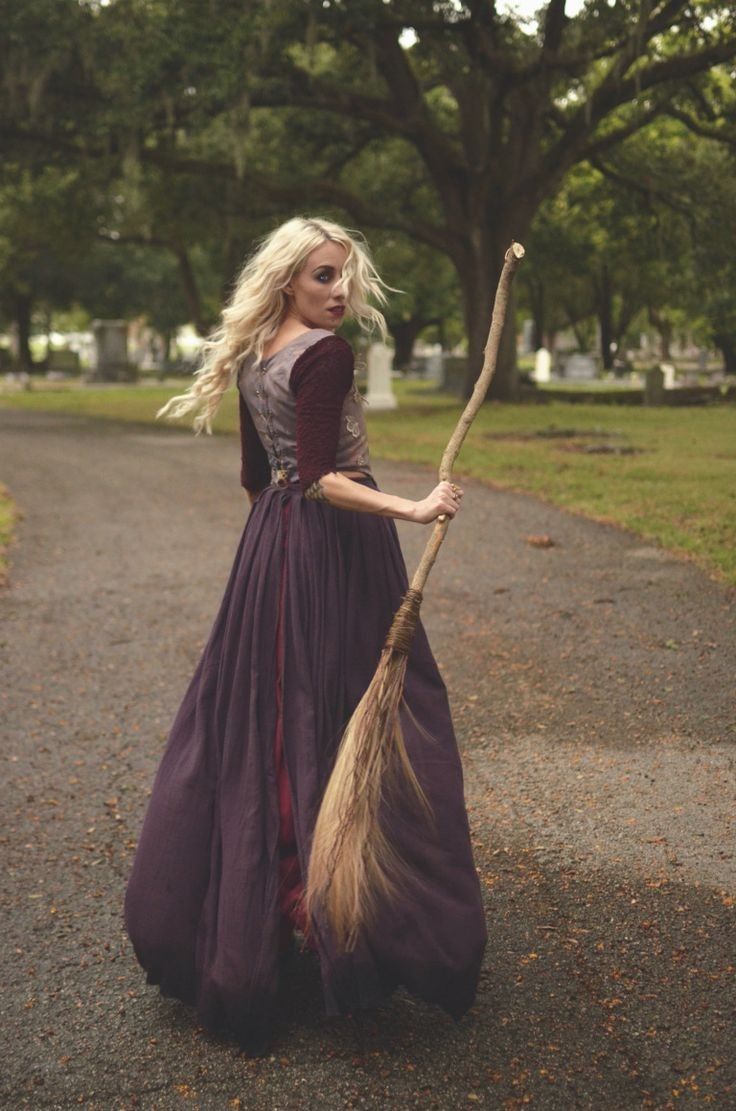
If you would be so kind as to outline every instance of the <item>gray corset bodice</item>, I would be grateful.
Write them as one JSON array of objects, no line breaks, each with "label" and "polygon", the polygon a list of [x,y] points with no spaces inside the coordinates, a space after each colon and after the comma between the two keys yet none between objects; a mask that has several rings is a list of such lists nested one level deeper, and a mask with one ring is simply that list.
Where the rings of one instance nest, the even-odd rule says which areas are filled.
[{"label": "gray corset bodice", "polygon": [[[292,369],[298,357],[313,343],[335,333],[316,327],[298,336],[269,358],[258,362],[252,353],[244,359],[237,376],[238,388],[249,410],[271,466],[271,482],[280,485],[299,480],[296,451],[296,397],[288,384]],[[335,470],[359,470],[372,475],[363,406],[364,402],[354,382],[345,399],[340,418],[340,426]]]}]

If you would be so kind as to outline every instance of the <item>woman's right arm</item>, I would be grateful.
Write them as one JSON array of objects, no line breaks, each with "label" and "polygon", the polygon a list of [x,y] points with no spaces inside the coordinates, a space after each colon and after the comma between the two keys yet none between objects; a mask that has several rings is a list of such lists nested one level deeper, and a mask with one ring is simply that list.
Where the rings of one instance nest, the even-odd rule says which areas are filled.
[{"label": "woman's right arm", "polygon": [[443,512],[452,518],[457,511],[463,494],[462,489],[458,486],[458,500],[454,501],[450,483],[446,481],[440,482],[426,498],[416,501],[372,489],[338,472],[333,471],[323,474],[310,488],[311,494],[305,495],[324,500],[338,508],[360,511],[421,523],[429,523]]},{"label": "woman's right arm", "polygon": [[369,488],[335,470],[343,402],[354,382],[354,357],[350,345],[341,337],[333,335],[319,340],[300,355],[292,368],[290,385],[296,396],[296,449],[298,470],[304,497],[316,500],[323,500],[338,508],[367,512],[427,524],[443,513],[453,517],[459,507],[462,491],[457,487],[457,500],[453,495],[450,483],[445,481],[439,483],[425,499],[414,501]]}]

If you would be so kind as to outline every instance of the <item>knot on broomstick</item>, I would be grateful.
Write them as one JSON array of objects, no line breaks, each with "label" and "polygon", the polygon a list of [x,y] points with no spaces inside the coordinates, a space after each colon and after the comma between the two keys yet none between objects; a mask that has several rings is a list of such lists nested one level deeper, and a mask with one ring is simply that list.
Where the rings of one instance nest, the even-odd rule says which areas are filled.
[{"label": "knot on broomstick", "polygon": [[385,641],[385,648],[390,648],[397,652],[408,656],[411,647],[412,639],[418,622],[423,593],[409,587],[394,617],[392,624]]}]

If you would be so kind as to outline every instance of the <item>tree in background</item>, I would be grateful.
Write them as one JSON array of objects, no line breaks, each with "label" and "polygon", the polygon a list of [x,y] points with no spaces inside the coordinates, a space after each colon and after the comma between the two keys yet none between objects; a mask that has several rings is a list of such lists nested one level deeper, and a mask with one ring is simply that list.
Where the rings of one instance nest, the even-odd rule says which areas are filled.
[{"label": "tree in background", "polygon": [[664,119],[617,147],[605,160],[573,171],[556,197],[542,206],[529,237],[529,261],[520,277],[536,332],[547,337],[564,326],[579,330],[580,322],[596,317],[604,365],[610,366],[611,344],[620,348],[630,326],[639,317],[642,326],[652,325],[660,335],[660,358],[670,360],[670,346],[675,330],[687,326],[703,341],[721,349],[726,372],[733,372],[736,349],[736,266],[729,236],[722,234],[736,219],[736,161],[730,144],[685,134],[680,126]]},{"label": "tree in background", "polygon": [[386,275],[390,285],[400,284],[404,293],[393,295],[386,311],[387,324],[395,344],[394,367],[400,370],[406,370],[411,362],[415,342],[421,333],[427,332],[444,346],[451,346],[462,337],[462,307],[460,293],[452,266],[444,255],[411,241],[404,236],[378,233],[373,239],[374,255],[381,273]]},{"label": "tree in background", "polygon": [[[247,217],[268,220],[280,211],[326,205],[368,228],[396,231],[445,255],[453,265],[462,294],[469,351],[468,393],[482,359],[492,298],[504,250],[512,237],[524,240],[541,203],[555,195],[572,167],[602,156],[676,106],[697,122],[720,109],[709,82],[711,73],[736,55],[734,16],[730,6],[710,0],[693,5],[683,0],[589,0],[575,16],[567,15],[565,0],[551,0],[532,21],[504,14],[490,0],[394,0],[285,0],[273,5],[212,0],[116,0],[103,7],[74,0],[31,0],[7,13],[4,58],[14,99],[5,135],[15,143],[40,142],[95,157],[127,157],[192,179],[229,180]],[[416,175],[415,187],[392,193],[382,172],[372,187],[355,188],[363,166],[390,142],[399,166]],[[514,393],[513,328],[492,391],[506,397]]]},{"label": "tree in background", "polygon": [[691,242],[688,212],[680,190],[659,191],[648,172],[640,173],[634,188],[607,167],[605,172],[587,165],[573,169],[559,193],[541,207],[529,236],[529,263],[521,277],[537,336],[545,336],[548,344],[556,331],[566,327],[575,331],[581,348],[589,344],[586,325],[593,320],[602,364],[608,370],[638,317],[642,328],[650,323],[662,333],[663,358],[670,358],[665,348],[676,320],[681,319],[685,288],[692,279]]},{"label": "tree in background", "polygon": [[5,162],[0,169],[0,315],[14,326],[19,367],[28,372],[34,369],[30,345],[31,327],[34,310],[42,310],[46,316],[53,308],[68,307],[74,301],[84,258],[96,234],[94,213],[91,209],[88,192],[76,167],[66,166],[22,167]]}]

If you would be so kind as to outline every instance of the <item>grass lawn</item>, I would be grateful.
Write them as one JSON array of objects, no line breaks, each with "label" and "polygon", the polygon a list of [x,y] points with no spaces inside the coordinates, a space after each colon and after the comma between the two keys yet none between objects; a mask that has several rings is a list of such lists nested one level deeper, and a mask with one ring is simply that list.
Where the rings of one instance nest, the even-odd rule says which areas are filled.
[{"label": "grass lawn", "polygon": [[8,489],[0,482],[0,586],[2,586],[5,580],[7,564],[6,557],[6,552],[13,535],[13,527],[17,515],[17,511]]},{"label": "grass lawn", "polygon": [[[485,404],[463,444],[454,475],[476,478],[497,486],[532,493],[594,519],[619,524],[678,553],[687,554],[719,578],[736,585],[736,407],[727,404],[704,407],[662,408],[554,403],[535,405]],[[366,409],[372,456],[379,458],[411,461],[436,467],[462,408],[458,400],[438,394],[419,381],[395,381],[399,410],[373,413]],[[175,381],[164,386],[71,388],[63,384],[0,396],[0,405],[77,413],[118,420],[152,422],[156,408],[186,384]],[[236,394],[231,390],[217,417],[217,432],[234,432],[237,427]]]}]

